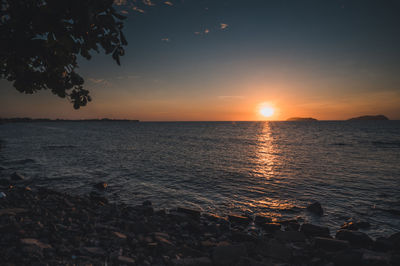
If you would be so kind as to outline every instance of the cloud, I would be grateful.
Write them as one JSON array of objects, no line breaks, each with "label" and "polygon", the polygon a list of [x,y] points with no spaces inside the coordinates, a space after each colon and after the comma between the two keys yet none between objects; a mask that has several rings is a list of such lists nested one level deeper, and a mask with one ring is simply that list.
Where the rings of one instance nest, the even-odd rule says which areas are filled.
[{"label": "cloud", "polygon": [[237,95],[224,95],[222,96],[218,96],[219,99],[224,100],[228,100],[243,99],[244,97],[245,96]]},{"label": "cloud", "polygon": [[207,34],[211,31],[209,29],[205,29],[204,32],[204,34]]},{"label": "cloud", "polygon": [[128,11],[124,10],[122,10],[121,13],[124,14],[128,14]]},{"label": "cloud", "polygon": [[148,6],[155,6],[155,4],[150,0],[144,0],[142,1],[143,3],[144,4]]},{"label": "cloud", "polygon": [[169,1],[165,1],[164,4],[171,6],[173,6],[173,3]]},{"label": "cloud", "polygon": [[100,79],[90,78],[88,80],[92,82],[92,83],[99,84],[104,82],[104,79]]},{"label": "cloud", "polygon": [[229,26],[229,25],[224,23],[220,23],[220,29],[223,30],[227,29]]},{"label": "cloud", "polygon": [[114,4],[118,6],[125,5],[126,5],[127,1],[128,0],[114,0]]},{"label": "cloud", "polygon": [[162,38],[161,41],[166,42],[170,42],[170,39],[168,38]]},{"label": "cloud", "polygon": [[144,10],[139,8],[135,6],[131,9],[133,10],[141,13],[145,13],[145,11]]},{"label": "cloud", "polygon": [[200,35],[201,33],[197,31],[193,33],[196,35]]}]

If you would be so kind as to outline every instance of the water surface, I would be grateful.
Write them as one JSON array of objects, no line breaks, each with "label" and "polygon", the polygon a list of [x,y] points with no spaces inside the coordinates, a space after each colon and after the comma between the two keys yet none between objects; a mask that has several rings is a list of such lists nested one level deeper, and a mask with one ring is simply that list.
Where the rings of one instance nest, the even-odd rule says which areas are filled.
[{"label": "water surface", "polygon": [[[0,156],[1,174],[7,175],[16,170],[34,179],[37,184],[80,194],[88,193],[95,182],[106,180],[110,186],[109,197],[113,200],[130,204],[136,204],[148,199],[159,207],[188,206],[219,214],[236,213],[264,214],[280,219],[300,216],[313,223],[327,225],[335,230],[348,219],[358,219],[369,221],[373,227],[367,231],[371,236],[386,235],[400,230],[400,217],[385,210],[390,209],[400,210],[400,121],[363,121],[343,122],[189,122],[153,123],[105,122],[61,122],[13,123],[0,125],[0,138],[2,145]],[[305,206],[314,200],[321,201],[326,213],[322,218],[316,217],[304,211]]]}]

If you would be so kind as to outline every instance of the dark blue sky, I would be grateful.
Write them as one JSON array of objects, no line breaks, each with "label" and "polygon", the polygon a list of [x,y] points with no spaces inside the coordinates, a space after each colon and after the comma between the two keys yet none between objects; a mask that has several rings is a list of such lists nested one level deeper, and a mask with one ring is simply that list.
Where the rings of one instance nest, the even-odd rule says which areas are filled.
[{"label": "dark blue sky", "polygon": [[0,116],[63,117],[73,118],[96,117],[137,118],[143,120],[259,120],[258,107],[266,104],[275,108],[276,113],[272,119],[285,119],[290,116],[311,116],[323,119],[342,119],[367,113],[383,113],[394,119],[400,119],[400,15],[400,1],[377,0],[373,1],[318,0],[308,1],[262,0],[232,1],[153,1],[154,6],[127,0],[118,7],[127,17],[124,31],[129,43],[121,67],[117,66],[109,56],[97,55],[90,61],[80,60],[80,72],[86,79],[86,86],[91,89],[94,101],[88,106],[76,112],[65,100],[58,99],[46,92],[33,96],[25,96],[16,92],[9,83],[1,81],[0,85],[6,94],[0,101]]}]

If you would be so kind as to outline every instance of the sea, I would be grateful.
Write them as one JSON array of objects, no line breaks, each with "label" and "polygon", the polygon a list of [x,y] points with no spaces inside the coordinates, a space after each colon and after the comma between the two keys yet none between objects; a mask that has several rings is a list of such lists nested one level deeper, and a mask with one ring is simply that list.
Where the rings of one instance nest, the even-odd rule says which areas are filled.
[{"label": "sea", "polygon": [[[400,121],[340,121],[296,122],[156,122],[92,121],[88,122],[45,122],[7,123],[0,125],[0,174],[5,177],[16,171],[22,174],[37,186],[47,187],[73,194],[86,195],[93,189],[93,185],[101,181],[109,183],[106,194],[111,201],[134,205],[150,200],[157,209],[169,209],[179,206],[196,209],[225,216],[229,214],[246,215],[266,215],[274,220],[295,219],[329,227],[333,235],[346,221],[366,221],[372,225],[366,231],[371,237],[386,236],[400,231]],[[321,217],[308,213],[306,206],[315,201],[321,202],[325,214]]]}]

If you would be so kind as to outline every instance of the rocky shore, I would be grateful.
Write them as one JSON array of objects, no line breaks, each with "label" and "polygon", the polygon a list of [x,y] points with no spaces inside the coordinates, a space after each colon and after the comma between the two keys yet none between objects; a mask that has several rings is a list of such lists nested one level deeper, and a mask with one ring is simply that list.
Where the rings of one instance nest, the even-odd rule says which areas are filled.
[{"label": "rocky shore", "polygon": [[[138,206],[109,203],[103,191],[107,190],[107,183],[98,183],[88,197],[74,196],[48,189],[29,186],[20,175],[14,174],[9,178],[0,178],[0,256],[2,265],[163,265],[169,266],[188,265],[248,265],[252,266],[277,265],[400,265],[400,233],[374,240],[357,229],[369,225],[361,222],[346,224],[335,233],[326,228],[302,222],[297,219],[272,222],[269,217],[250,217],[230,215],[223,217],[182,207],[169,210],[159,210],[149,200]],[[323,212],[320,204],[316,203],[309,206],[309,210],[321,216]]]}]

